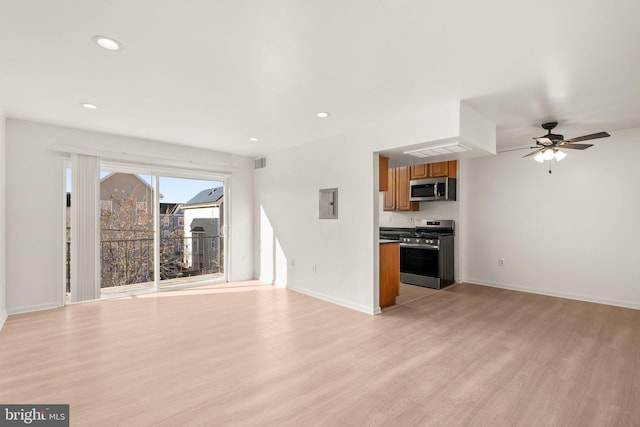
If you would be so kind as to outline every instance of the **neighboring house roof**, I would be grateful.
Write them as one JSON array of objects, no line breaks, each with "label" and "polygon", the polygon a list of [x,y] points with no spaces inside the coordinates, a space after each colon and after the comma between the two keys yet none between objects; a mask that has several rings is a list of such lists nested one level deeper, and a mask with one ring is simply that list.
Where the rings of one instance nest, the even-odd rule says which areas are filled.
[{"label": "neighboring house roof", "polygon": [[181,204],[177,203],[167,203],[161,202],[160,205],[160,214],[167,215],[179,215],[183,214],[182,208]]},{"label": "neighboring house roof", "polygon": [[182,206],[187,207],[189,205],[204,204],[217,202],[223,197],[224,193],[224,187],[217,187],[204,190],[200,192],[188,201]]}]

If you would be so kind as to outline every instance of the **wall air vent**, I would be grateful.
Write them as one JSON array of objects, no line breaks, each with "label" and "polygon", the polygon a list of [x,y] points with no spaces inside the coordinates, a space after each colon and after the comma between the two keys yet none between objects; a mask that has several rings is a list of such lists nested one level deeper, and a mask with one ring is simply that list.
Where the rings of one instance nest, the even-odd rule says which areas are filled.
[{"label": "wall air vent", "polygon": [[266,158],[258,158],[260,159],[255,159],[255,165],[254,169],[258,169],[265,168],[266,166]]},{"label": "wall air vent", "polygon": [[448,144],[418,149],[404,152],[403,154],[411,155],[417,157],[422,158],[443,155],[467,151],[471,149],[463,145],[458,142],[454,142]]}]

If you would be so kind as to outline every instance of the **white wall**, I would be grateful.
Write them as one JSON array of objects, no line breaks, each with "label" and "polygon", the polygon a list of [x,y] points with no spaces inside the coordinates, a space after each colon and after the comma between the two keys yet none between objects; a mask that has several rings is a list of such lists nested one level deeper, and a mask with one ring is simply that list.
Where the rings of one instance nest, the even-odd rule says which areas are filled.
[{"label": "white wall", "polygon": [[[255,171],[256,210],[261,231],[258,244],[260,264],[260,279],[303,292],[363,311],[370,312],[373,306],[373,297],[371,285],[373,278],[372,205],[372,152],[366,151],[362,145],[354,144],[345,149],[344,144],[333,142],[288,150],[267,157],[267,167]],[[318,219],[318,193],[320,189],[338,187],[338,219]],[[312,271],[315,263],[317,272]]]},{"label": "white wall", "polygon": [[472,146],[492,154],[496,154],[496,125],[475,111],[465,103],[461,101],[460,108],[460,139],[462,143]]},{"label": "white wall", "polygon": [[170,159],[216,165],[210,172],[230,172],[229,185],[233,187],[233,195],[229,194],[230,210],[230,221],[234,230],[229,229],[230,280],[241,280],[253,278],[252,200],[253,194],[253,161],[249,158],[148,140],[91,132],[12,119],[8,119],[6,127],[6,170],[7,174],[6,197],[6,219],[8,226],[6,236],[6,246],[11,249],[6,254],[7,306],[9,313],[55,307],[62,303],[62,237],[64,196],[62,155],[52,149],[58,145],[81,147],[118,153],[126,152],[135,158],[153,157],[157,159]]},{"label": "white wall", "polygon": [[[462,162],[465,173],[465,199],[462,210],[464,224],[463,269],[462,274],[465,281],[631,307],[640,308],[640,268],[638,244],[640,240],[640,191],[636,188],[640,180],[640,128],[611,133],[613,137],[595,141],[595,146],[581,152],[573,149],[563,161],[552,163],[552,175],[547,172],[548,162],[542,165],[529,158],[521,158],[527,152],[517,151]],[[505,257],[505,267],[498,267],[498,257]]]},{"label": "white wall", "polygon": [[[254,171],[255,187],[256,271],[261,279],[368,313],[378,311],[374,285],[378,266],[377,245],[379,196],[374,178],[378,167],[373,152],[413,142],[428,141],[457,135],[459,131],[459,104],[424,113],[410,121],[389,123],[390,128],[378,128],[335,137],[268,155],[266,168]],[[318,219],[318,193],[320,189],[338,187],[338,219]]]},{"label": "white wall", "polygon": [[5,116],[0,109],[0,328],[1,330],[7,317],[6,304],[6,288],[5,235],[5,189],[6,185],[5,142]]}]

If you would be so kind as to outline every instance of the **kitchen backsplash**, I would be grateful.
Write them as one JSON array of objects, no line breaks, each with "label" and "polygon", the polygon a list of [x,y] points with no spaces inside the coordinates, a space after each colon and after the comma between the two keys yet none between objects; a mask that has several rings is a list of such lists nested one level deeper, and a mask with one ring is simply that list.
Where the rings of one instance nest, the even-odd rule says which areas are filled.
[{"label": "kitchen backsplash", "polygon": [[380,193],[381,196],[379,204],[380,208],[379,215],[379,227],[413,227],[416,220],[425,219],[454,219],[458,224],[459,218],[459,202],[446,201],[440,202],[420,202],[420,210],[411,212],[384,211],[382,193]]}]

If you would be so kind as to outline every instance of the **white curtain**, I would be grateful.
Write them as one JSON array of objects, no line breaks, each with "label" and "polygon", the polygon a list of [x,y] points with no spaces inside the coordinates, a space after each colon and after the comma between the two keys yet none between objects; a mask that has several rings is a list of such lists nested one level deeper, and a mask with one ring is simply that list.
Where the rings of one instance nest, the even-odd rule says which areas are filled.
[{"label": "white curtain", "polygon": [[72,154],[72,190],[71,213],[71,301],[76,302],[96,299],[100,298],[100,278],[99,261],[100,257],[99,234],[99,179],[100,161],[98,157],[76,154]]}]

